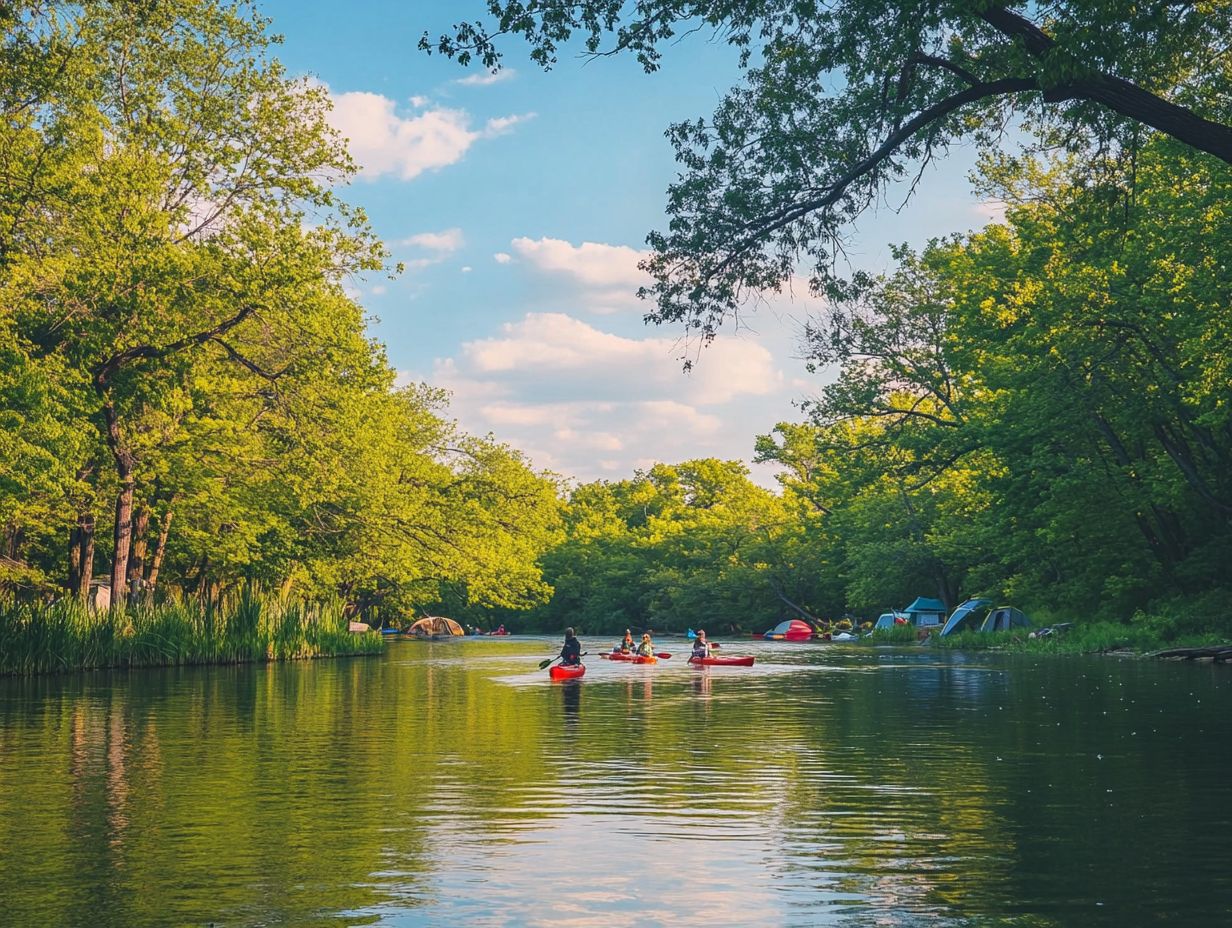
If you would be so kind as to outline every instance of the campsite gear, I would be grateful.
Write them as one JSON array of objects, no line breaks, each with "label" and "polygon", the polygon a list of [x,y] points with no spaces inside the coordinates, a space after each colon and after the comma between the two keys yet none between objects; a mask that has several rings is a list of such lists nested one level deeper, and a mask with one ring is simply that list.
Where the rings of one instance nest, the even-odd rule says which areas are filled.
[{"label": "campsite gear", "polygon": [[550,678],[555,681],[559,680],[580,679],[584,674],[586,669],[583,664],[569,666],[557,665],[550,668],[549,673]]},{"label": "campsite gear", "polygon": [[917,627],[926,628],[943,624],[945,620],[945,604],[940,600],[934,598],[919,597],[902,611],[910,622]]},{"label": "campsite gear", "polygon": [[712,657],[700,658],[690,657],[688,663],[697,666],[739,666],[750,667],[754,665],[755,658],[751,656],[745,657]]},{"label": "campsite gear", "polygon": [[814,630],[806,623],[797,619],[783,621],[762,636],[767,640],[806,641],[814,637]]},{"label": "campsite gear", "polygon": [[906,613],[896,611],[881,614],[876,621],[873,627],[874,630],[886,630],[899,625],[907,624],[910,620]]},{"label": "campsite gear", "polygon": [[418,638],[430,640],[445,639],[456,637],[465,637],[464,629],[455,621],[446,617],[428,616],[415,622],[407,629],[406,634]]}]

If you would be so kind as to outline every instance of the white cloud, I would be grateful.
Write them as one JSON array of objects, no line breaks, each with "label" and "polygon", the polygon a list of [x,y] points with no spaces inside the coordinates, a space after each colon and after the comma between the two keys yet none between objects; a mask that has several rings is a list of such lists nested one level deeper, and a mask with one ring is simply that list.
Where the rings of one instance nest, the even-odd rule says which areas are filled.
[{"label": "white cloud", "polygon": [[520,236],[511,242],[512,249],[538,270],[566,276],[584,286],[594,288],[624,288],[631,292],[641,285],[649,282],[649,278],[636,265],[649,254],[626,246],[587,242],[576,246],[565,240],[550,238],[533,239]]},{"label": "white cloud", "polygon": [[486,122],[483,134],[485,138],[491,138],[506,134],[519,124],[533,119],[538,115],[532,111],[528,113],[492,118]]},{"label": "white cloud", "polygon": [[564,313],[530,313],[487,337],[465,343],[456,357],[438,361],[429,381],[453,392],[451,411],[471,433],[490,432],[524,450],[540,466],[583,479],[628,475],[654,460],[675,461],[704,456],[748,458],[754,437],[790,415],[790,394],[767,348],[755,342],[734,337],[716,342],[692,374],[682,374],[677,341],[666,337],[631,338],[604,330]]},{"label": "white cloud", "polygon": [[416,247],[436,251],[451,253],[461,248],[464,243],[464,235],[461,229],[456,226],[439,232],[425,232],[416,234],[396,242],[396,245]]},{"label": "white cloud", "polygon": [[458,162],[477,140],[503,134],[535,114],[514,115],[489,119],[482,130],[471,129],[471,116],[464,110],[441,107],[427,108],[430,101],[420,95],[409,98],[413,109],[423,111],[400,116],[395,101],[376,93],[356,91],[332,94],[333,106],[329,121],[348,141],[351,154],[361,166],[361,175],[372,178],[390,174],[409,180],[426,171],[439,169]]},{"label": "white cloud", "polygon": [[516,70],[512,68],[504,68],[495,72],[482,72],[473,74],[455,81],[458,85],[467,86],[488,86],[510,80],[516,76]]},{"label": "white cloud", "polygon": [[441,263],[464,246],[465,240],[463,232],[460,228],[455,227],[437,232],[422,232],[394,242],[394,247],[407,247],[416,249],[427,254],[407,262],[409,267],[420,268]]},{"label": "white cloud", "polygon": [[464,266],[460,269],[462,273],[469,273],[474,269],[470,266]]},{"label": "white cloud", "polygon": [[503,252],[498,252],[493,255],[495,261],[499,264],[509,264],[512,260],[511,255]]},{"label": "white cloud", "polygon": [[716,341],[706,352],[705,362],[687,377],[681,374],[680,344],[670,338],[628,338],[604,331],[563,313],[529,313],[519,322],[505,324],[499,336],[464,343],[462,352],[470,370],[478,374],[553,381],[567,396],[599,395],[608,388],[613,396],[653,398],[683,394],[699,405],[721,404],[741,395],[764,395],[778,388],[783,381],[768,350],[758,343],[733,337]]}]

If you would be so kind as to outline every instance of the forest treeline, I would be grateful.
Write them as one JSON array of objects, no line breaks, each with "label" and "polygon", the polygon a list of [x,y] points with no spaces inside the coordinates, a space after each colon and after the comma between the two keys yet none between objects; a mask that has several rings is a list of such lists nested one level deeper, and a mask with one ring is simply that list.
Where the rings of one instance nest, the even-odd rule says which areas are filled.
[{"label": "forest treeline", "polygon": [[[1160,133],[1119,126],[1113,144],[1093,146],[1062,138],[1035,157],[985,157],[976,182],[1005,215],[982,230],[899,251],[890,273],[818,280],[830,307],[803,334],[818,385],[799,422],[780,423],[752,444],[757,460],[779,467],[778,492],[755,485],[742,464],[712,460],[657,465],[628,479],[566,488],[496,439],[464,435],[449,419],[445,395],[426,385],[400,386],[348,285],[394,268],[363,214],[338,196],[356,168],[325,120],[329,99],[320,85],[287,76],[272,54],[268,24],[243,3],[167,2],[86,4],[18,2],[1,9],[0,282],[0,594],[7,600],[89,599],[104,584],[117,604],[143,605],[186,596],[208,603],[254,587],[312,598],[336,597],[368,618],[402,625],[408,613],[440,609],[475,624],[533,628],[764,628],[783,616],[868,618],[925,594],[953,603],[975,593],[1010,600],[1038,617],[1123,619],[1153,609],[1226,629],[1221,597],[1232,562],[1232,290],[1229,162]],[[730,265],[745,277],[698,305],[690,326],[710,338],[714,313],[758,282],[773,290],[795,265],[780,261]],[[717,183],[726,154],[683,158]],[[677,190],[670,208],[691,209]]]},{"label": "forest treeline", "polygon": [[558,519],[557,481],[534,471],[519,453],[490,439],[464,435],[448,420],[445,395],[426,386],[400,386],[348,285],[366,275],[396,270],[362,214],[337,196],[355,170],[343,141],[327,124],[328,95],[318,83],[289,77],[271,53],[270,25],[245,3],[182,0],[150,3],[14,3],[0,9],[0,112],[0,587],[9,598],[43,600],[69,595],[96,602],[102,585],[116,604],[142,604],[182,593],[211,603],[249,584],[306,597],[339,596],[366,612],[383,605],[392,613],[442,601],[518,606],[547,595],[536,561]]}]

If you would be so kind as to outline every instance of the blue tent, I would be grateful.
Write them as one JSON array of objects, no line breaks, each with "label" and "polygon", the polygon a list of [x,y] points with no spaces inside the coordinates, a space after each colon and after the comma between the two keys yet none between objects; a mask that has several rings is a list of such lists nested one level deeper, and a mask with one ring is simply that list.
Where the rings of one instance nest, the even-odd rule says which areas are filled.
[{"label": "blue tent", "polygon": [[945,606],[943,602],[937,599],[919,597],[907,607],[903,611],[914,626],[933,626],[941,624],[945,619]]},{"label": "blue tent", "polygon": [[951,615],[939,634],[943,637],[965,631],[974,631],[979,629],[993,603],[989,600],[976,598],[968,600],[960,604]]},{"label": "blue tent", "polygon": [[971,599],[961,604],[956,609],[940,632],[941,637],[965,631],[977,631],[981,632],[1002,631],[1014,628],[1030,628],[1030,622],[1023,612],[1017,608],[1006,606],[992,608],[993,603],[985,599]]}]

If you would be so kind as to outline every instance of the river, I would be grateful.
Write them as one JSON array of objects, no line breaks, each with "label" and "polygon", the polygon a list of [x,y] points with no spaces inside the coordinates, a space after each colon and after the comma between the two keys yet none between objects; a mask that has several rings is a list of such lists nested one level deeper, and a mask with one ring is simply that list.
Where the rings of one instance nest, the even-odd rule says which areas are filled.
[{"label": "river", "polygon": [[609,640],[585,639],[588,672],[582,681],[552,684],[536,664],[559,646],[544,637],[431,643],[392,641],[383,656],[260,666],[166,669],[0,680],[0,923],[9,926],[313,925],[654,926],[1103,926],[1232,924],[1232,668],[1096,658],[1029,658],[831,645],[727,641],[723,653],[755,654],[755,668],[689,669],[685,640],[662,639],[674,657],[651,668],[597,660]]}]

